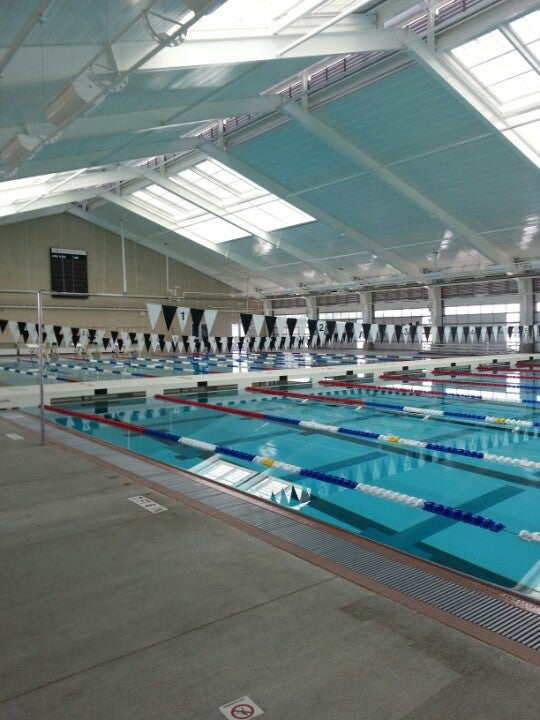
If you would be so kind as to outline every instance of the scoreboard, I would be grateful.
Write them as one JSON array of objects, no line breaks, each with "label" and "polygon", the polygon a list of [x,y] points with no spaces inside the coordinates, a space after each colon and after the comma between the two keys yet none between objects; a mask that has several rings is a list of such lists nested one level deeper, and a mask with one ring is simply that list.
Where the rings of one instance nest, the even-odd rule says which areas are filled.
[{"label": "scoreboard", "polygon": [[57,294],[88,295],[87,258],[87,253],[83,250],[78,250],[58,248],[50,248],[50,255],[51,279],[51,288],[53,295]]}]

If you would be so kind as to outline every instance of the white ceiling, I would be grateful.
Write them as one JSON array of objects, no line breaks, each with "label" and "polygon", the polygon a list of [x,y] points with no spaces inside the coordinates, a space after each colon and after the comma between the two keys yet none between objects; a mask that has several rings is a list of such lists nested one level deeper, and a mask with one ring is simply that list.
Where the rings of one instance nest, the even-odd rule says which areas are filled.
[{"label": "white ceiling", "polygon": [[263,3],[241,0],[92,0],[19,0],[2,8],[0,39],[0,223],[7,224],[52,213],[69,212],[175,258],[233,286],[263,296],[436,282],[442,279],[532,273],[540,266],[540,2],[469,0],[275,0]]}]

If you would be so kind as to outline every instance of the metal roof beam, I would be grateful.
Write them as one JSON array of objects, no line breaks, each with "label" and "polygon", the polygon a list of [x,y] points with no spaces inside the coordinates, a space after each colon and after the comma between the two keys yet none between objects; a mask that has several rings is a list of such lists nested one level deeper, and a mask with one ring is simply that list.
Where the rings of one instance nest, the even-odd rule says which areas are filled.
[{"label": "metal roof beam", "polygon": [[278,183],[230,153],[211,143],[203,143],[199,150],[205,155],[218,161],[245,176],[286,200],[290,200],[295,206],[348,237],[359,244],[363,250],[368,250],[396,270],[408,276],[418,277],[422,269],[390,250],[385,249],[374,240],[366,236],[339,219],[326,212],[319,207],[307,201],[298,193],[294,193],[288,188]]},{"label": "metal roof beam", "polygon": [[[217,61],[222,65],[268,61],[282,62],[281,54],[285,54],[285,59],[320,57],[366,52],[402,49],[408,38],[408,31],[401,29],[380,29],[369,27],[362,15],[348,20],[348,27],[343,28],[338,25],[289,49],[286,48],[303,38],[302,34],[288,35],[260,36],[246,38],[232,37],[221,39],[199,39],[192,34],[185,43],[176,47],[167,47],[150,59],[142,66],[142,70],[166,70],[215,65]],[[121,43],[114,47],[116,61],[121,72],[127,71],[132,62],[132,58],[141,53],[143,47],[138,43]]]},{"label": "metal roof beam", "polygon": [[290,102],[285,104],[283,108],[284,112],[316,137],[352,162],[366,171],[422,209],[431,217],[436,219],[459,235],[463,236],[472,246],[494,264],[506,264],[511,263],[511,257],[507,254],[495,247],[486,239],[393,173],[372,157],[304,109],[296,103]]}]

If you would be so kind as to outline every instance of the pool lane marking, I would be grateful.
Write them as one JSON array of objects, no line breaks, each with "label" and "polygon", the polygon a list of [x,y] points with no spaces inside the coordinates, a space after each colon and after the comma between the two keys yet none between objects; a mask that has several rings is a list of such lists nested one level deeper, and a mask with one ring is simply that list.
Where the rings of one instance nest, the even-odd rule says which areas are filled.
[{"label": "pool lane marking", "polygon": [[[389,435],[334,426],[308,421],[301,421],[280,416],[274,416],[242,410],[227,408],[225,412],[234,412],[248,416],[255,417],[260,416],[265,419],[302,427],[334,433],[359,436],[379,442],[386,442],[403,445],[413,448],[425,449],[467,457],[489,461],[505,465],[519,466],[529,470],[540,470],[540,462],[519,458],[514,458],[481,451],[476,451],[453,447],[427,441],[405,438],[393,434]],[[247,387],[248,391],[293,398],[294,399],[310,400],[335,404],[340,402],[360,406],[367,404],[362,401],[358,401],[348,398],[337,398],[328,396],[314,395],[261,388]],[[198,404],[194,401],[185,401],[167,396],[155,395],[157,399],[169,400],[173,402],[189,403]],[[220,410],[222,406],[209,406]],[[540,479],[532,478],[533,482],[540,482]]]},{"label": "pool lane marking", "polygon": [[352,481],[344,477],[300,467],[274,458],[270,458],[224,446],[189,438],[143,426],[103,417],[98,415],[69,410],[55,406],[43,405],[44,409],[54,413],[108,425],[152,437],[166,442],[177,443],[213,454],[218,454],[269,467],[274,467],[299,476],[311,478],[334,485],[353,490],[435,514],[497,533],[505,529],[504,523],[454,507],[380,487]]},{"label": "pool lane marking", "polygon": [[540,391],[540,385],[531,385],[500,383],[478,382],[463,380],[453,380],[445,377],[441,379],[426,377],[422,377],[407,375],[392,375],[382,374],[378,377],[383,380],[392,380],[426,382],[436,383],[448,385],[449,384],[455,385],[474,386],[479,389],[494,387],[502,391],[515,390],[529,390]]},{"label": "pool lane marking", "polygon": [[[508,418],[496,416],[488,416],[452,411],[424,408],[413,406],[408,406],[388,405],[384,403],[379,403],[375,401],[359,401],[359,404],[367,406],[399,412],[415,416],[430,417],[436,418],[441,417],[446,417],[467,420],[478,420],[486,422],[494,423],[498,425],[507,425],[520,428],[540,427],[540,422],[536,422],[514,418]],[[322,380],[318,383],[322,385],[332,385],[343,386],[337,383]],[[351,384],[345,384],[345,387],[356,387]]]}]

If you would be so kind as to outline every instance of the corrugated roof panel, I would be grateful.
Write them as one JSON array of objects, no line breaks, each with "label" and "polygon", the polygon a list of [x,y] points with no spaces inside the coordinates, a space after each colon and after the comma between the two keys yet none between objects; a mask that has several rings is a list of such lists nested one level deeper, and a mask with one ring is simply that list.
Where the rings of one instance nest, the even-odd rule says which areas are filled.
[{"label": "corrugated roof panel", "polygon": [[473,229],[483,231],[523,225],[526,218],[537,213],[540,194],[540,176],[537,170],[501,137],[491,136],[466,145],[451,148],[436,154],[407,162],[391,168],[394,173]]},{"label": "corrugated roof panel", "polygon": [[390,163],[430,152],[490,132],[484,123],[469,109],[418,66],[405,69],[318,109],[313,112],[320,119],[383,164]]},{"label": "corrugated roof panel", "polygon": [[302,197],[316,205],[320,206],[339,219],[379,242],[385,247],[397,245],[433,241],[443,237],[445,228],[395,191],[389,188],[373,176],[365,175],[355,180],[349,180],[334,185],[331,192],[326,188],[302,193]]},{"label": "corrugated roof panel", "polygon": [[328,185],[344,178],[352,177],[362,172],[357,167],[311,136],[293,122],[288,123],[273,129],[260,136],[232,148],[232,153],[293,192]]}]

